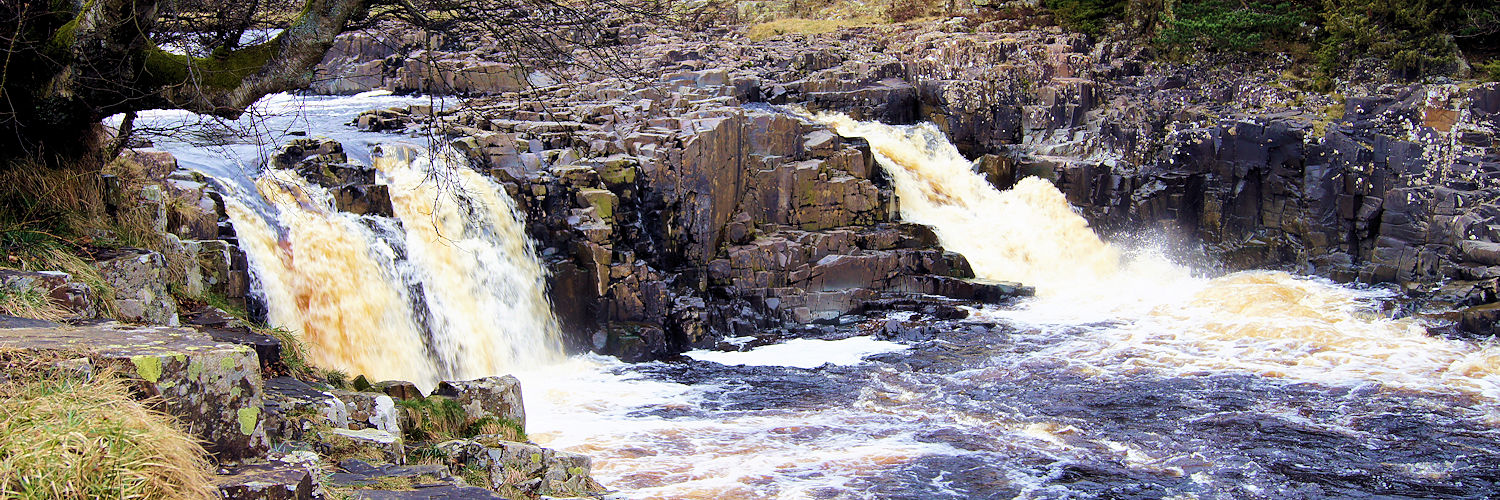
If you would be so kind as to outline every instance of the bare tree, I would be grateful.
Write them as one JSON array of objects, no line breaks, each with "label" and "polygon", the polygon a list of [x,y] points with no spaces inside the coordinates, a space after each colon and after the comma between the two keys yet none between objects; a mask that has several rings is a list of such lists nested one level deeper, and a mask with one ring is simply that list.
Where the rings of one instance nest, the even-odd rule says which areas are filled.
[{"label": "bare tree", "polygon": [[424,33],[441,33],[450,40],[492,39],[514,59],[530,63],[567,60],[580,49],[605,55],[614,44],[610,28],[670,12],[668,0],[91,0],[7,0],[0,5],[0,45],[6,51],[0,65],[0,169],[12,168],[18,158],[67,159],[94,153],[101,147],[99,121],[108,116],[125,113],[122,131],[130,130],[132,112],[151,109],[179,109],[233,119],[266,94],[305,88],[312,81],[313,71],[340,33],[381,23],[399,23]]}]

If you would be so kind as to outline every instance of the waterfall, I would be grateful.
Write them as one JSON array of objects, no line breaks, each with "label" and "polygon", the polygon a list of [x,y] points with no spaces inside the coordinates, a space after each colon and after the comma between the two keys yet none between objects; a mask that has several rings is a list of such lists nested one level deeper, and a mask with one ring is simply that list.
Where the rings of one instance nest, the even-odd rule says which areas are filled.
[{"label": "waterfall", "polygon": [[439,380],[483,377],[555,362],[561,358],[558,325],[545,296],[546,278],[512,202],[497,183],[468,168],[462,157],[451,151],[434,152],[408,145],[382,145],[371,154],[379,183],[389,186],[395,218],[339,212],[329,192],[289,171],[268,168],[254,184],[269,206],[263,215],[242,201],[226,198],[226,205],[268,309],[268,323],[298,333],[313,364],[380,379],[408,380],[429,391]]},{"label": "waterfall", "polygon": [[904,219],[932,227],[944,248],[964,254],[980,278],[1020,281],[1037,286],[1039,297],[1018,310],[995,312],[997,316],[1034,323],[1071,324],[1098,321],[1121,325],[1098,330],[1104,334],[1097,343],[1074,343],[1057,357],[1095,366],[1123,366],[1182,374],[1227,371],[1343,383],[1373,381],[1408,389],[1465,393],[1500,400],[1500,347],[1430,336],[1422,322],[1412,319],[1393,319],[1372,309],[1370,304],[1385,297],[1379,290],[1360,290],[1280,272],[1248,271],[1211,279],[1201,277],[1154,254],[1129,256],[1101,240],[1051,183],[1038,178],[1025,178],[1003,193],[988,183],[933,124],[898,126],[856,121],[842,115],[825,113],[813,118],[846,135],[868,139],[877,161],[891,177]]},{"label": "waterfall", "polygon": [[931,124],[903,127],[855,121],[845,116],[825,114],[818,118],[835,127],[842,135],[863,137],[869,141],[878,162],[892,178],[903,219],[932,227],[946,248],[966,255],[978,276],[990,279],[1018,281],[1037,286],[1043,293],[1085,281],[1094,281],[1120,271],[1120,253],[1097,238],[1083,218],[1072,211],[1061,193],[1045,180],[1025,177],[1011,190],[1000,192],[972,171],[972,164]]}]

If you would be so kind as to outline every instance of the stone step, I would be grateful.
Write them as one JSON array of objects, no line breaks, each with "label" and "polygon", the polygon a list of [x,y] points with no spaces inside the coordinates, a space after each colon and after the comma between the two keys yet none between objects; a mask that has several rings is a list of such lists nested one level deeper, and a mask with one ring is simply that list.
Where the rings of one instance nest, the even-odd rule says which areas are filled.
[{"label": "stone step", "polygon": [[309,500],[322,497],[318,492],[313,469],[304,464],[298,464],[273,461],[268,463],[241,465],[221,469],[212,482],[218,487],[222,500]]},{"label": "stone step", "polygon": [[206,449],[219,461],[262,457],[270,446],[263,424],[263,388],[259,361],[254,350],[248,347],[214,341],[208,335],[194,330],[171,327],[134,327],[111,322],[89,326],[50,328],[0,328],[0,348],[47,351],[66,351],[89,355],[101,366],[111,366],[134,381],[134,391],[143,396],[160,398],[155,408],[177,418],[189,433],[203,440]]}]

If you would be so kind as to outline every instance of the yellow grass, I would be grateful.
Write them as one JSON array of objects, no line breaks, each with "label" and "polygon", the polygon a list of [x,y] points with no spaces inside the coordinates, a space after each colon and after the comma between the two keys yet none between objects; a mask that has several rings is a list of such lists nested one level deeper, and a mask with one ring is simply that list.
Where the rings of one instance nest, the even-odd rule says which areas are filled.
[{"label": "yellow grass", "polygon": [[746,33],[749,38],[757,41],[787,34],[822,34],[850,28],[879,26],[885,23],[877,19],[865,18],[846,20],[788,18],[757,24],[750,27]]},{"label": "yellow grass", "polygon": [[0,315],[6,315],[55,322],[64,319],[68,314],[66,310],[51,301],[50,298],[35,289],[18,290],[5,288],[0,288]]},{"label": "yellow grass", "polygon": [[0,384],[0,499],[206,499],[215,497],[204,449],[190,436],[178,428],[172,417],[149,410],[133,399],[123,381],[109,373],[96,374],[93,380],[53,366],[66,355],[36,355],[13,350],[0,353],[0,364],[9,378]]}]

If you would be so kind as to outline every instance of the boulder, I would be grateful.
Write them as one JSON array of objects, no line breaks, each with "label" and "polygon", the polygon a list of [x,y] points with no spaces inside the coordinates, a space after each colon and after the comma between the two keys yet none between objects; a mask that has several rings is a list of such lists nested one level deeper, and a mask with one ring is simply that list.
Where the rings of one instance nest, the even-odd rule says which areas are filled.
[{"label": "boulder", "polygon": [[87,284],[76,281],[67,273],[55,271],[28,272],[5,269],[0,269],[0,288],[12,292],[24,293],[28,291],[44,296],[52,303],[72,313],[76,319],[96,318],[99,314],[94,299],[94,292]]},{"label": "boulder", "polygon": [[178,325],[176,302],[167,290],[168,274],[165,259],[162,254],[148,250],[132,249],[102,251],[96,255],[94,265],[99,271],[104,281],[115,289],[114,306],[118,318],[127,321],[151,324]]},{"label": "boulder", "polygon": [[431,395],[448,397],[459,403],[465,410],[469,418],[475,420],[489,417],[516,423],[524,430],[526,419],[519,380],[510,375],[504,375],[466,381],[442,381]]},{"label": "boulder", "polygon": [[373,428],[354,430],[342,428],[329,428],[318,432],[315,437],[314,446],[321,455],[337,460],[353,458],[399,464],[404,464],[406,456],[404,442],[400,436],[389,432]]},{"label": "boulder", "polygon": [[542,495],[557,497],[586,496],[603,492],[604,488],[591,478],[591,461],[587,456],[544,448],[530,444],[502,440],[491,436],[479,436],[473,439],[449,441],[438,445],[457,467],[479,467],[487,471],[490,483],[486,487],[499,492],[512,491],[529,496]]},{"label": "boulder", "polygon": [[310,500],[321,497],[315,481],[315,470],[304,464],[272,461],[266,463],[229,466],[220,470],[213,479],[213,483],[219,490],[220,498],[227,500]]},{"label": "boulder", "polygon": [[1458,248],[1466,260],[1489,266],[1500,265],[1500,243],[1486,241],[1466,240],[1458,243]]}]

